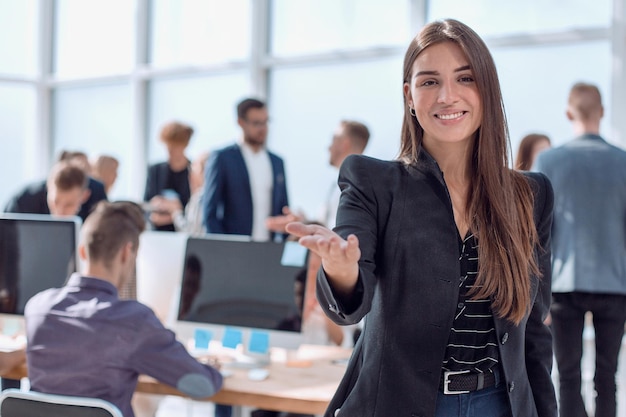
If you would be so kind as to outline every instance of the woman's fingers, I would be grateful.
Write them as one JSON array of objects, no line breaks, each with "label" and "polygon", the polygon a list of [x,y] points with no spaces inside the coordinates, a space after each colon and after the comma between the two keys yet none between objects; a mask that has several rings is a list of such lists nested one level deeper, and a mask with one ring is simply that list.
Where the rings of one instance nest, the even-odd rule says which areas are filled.
[{"label": "woman's fingers", "polygon": [[360,251],[358,238],[354,235],[350,235],[346,241],[331,230],[323,226],[317,225],[306,225],[300,222],[293,222],[286,225],[287,232],[295,236],[299,237],[299,244],[316,253],[328,262],[335,264],[350,263],[356,263],[360,258]]}]

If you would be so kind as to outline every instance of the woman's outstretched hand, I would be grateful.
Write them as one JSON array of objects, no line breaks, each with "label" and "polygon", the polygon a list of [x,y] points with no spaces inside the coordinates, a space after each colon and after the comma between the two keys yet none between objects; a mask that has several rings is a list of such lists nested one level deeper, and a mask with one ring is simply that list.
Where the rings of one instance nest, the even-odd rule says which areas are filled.
[{"label": "woman's outstretched hand", "polygon": [[286,225],[286,231],[291,234],[299,238],[299,243],[303,246],[319,255],[322,259],[322,265],[327,277],[336,291],[347,294],[351,293],[355,286],[358,278],[359,269],[358,264],[361,254],[358,238],[354,235],[349,235],[347,239],[344,239],[333,231],[321,225],[306,225],[300,222],[293,222]]}]

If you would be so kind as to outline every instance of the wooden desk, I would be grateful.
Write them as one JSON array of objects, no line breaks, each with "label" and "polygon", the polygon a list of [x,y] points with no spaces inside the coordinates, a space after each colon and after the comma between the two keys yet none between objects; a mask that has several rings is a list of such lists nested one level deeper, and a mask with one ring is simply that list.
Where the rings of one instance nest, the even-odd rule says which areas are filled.
[{"label": "wooden desk", "polygon": [[[352,350],[329,346],[303,345],[298,352],[297,360],[301,366],[288,366],[284,353],[282,359],[277,355],[273,355],[274,361],[268,366],[269,377],[262,381],[253,381],[247,378],[248,369],[224,368],[233,371],[233,375],[224,378],[224,386],[216,395],[204,400],[224,404],[228,404],[239,407],[244,406],[279,411],[308,414],[323,414],[338,385],[346,369],[345,364],[335,364],[333,360],[349,358]],[[139,378],[137,392],[165,395],[186,396],[174,388],[163,384],[150,377],[143,375]],[[16,379],[27,377],[27,368],[23,366],[9,372],[1,377]]]}]

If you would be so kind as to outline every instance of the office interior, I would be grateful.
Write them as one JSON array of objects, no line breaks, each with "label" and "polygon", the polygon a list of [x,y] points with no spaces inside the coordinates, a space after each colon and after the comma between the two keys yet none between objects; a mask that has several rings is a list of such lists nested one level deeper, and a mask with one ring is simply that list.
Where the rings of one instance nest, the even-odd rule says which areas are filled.
[{"label": "office interior", "polygon": [[[267,100],[270,116],[268,147],[284,158],[291,206],[311,218],[317,215],[337,174],[328,162],[328,148],[336,125],[343,119],[356,119],[368,125],[372,136],[364,154],[390,160],[398,154],[402,111],[402,59],[407,44],[425,22],[446,17],[457,18],[475,29],[488,44],[498,67],[510,133],[512,162],[521,137],[532,132],[545,133],[557,146],[573,137],[565,112],[567,94],[573,82],[586,81],[599,85],[606,111],[601,130],[607,141],[626,148],[626,0],[531,0],[515,3],[492,0],[165,0],[0,0],[0,205],[28,182],[43,179],[61,150],[81,150],[91,156],[106,153],[120,160],[119,176],[109,199],[142,200],[148,164],[166,159],[166,150],[157,137],[162,124],[178,119],[196,129],[187,152],[190,158],[232,142],[239,136],[234,106],[244,97],[253,96]],[[626,416],[626,404],[617,404],[621,417]],[[626,380],[623,361],[620,366],[620,381]]]}]

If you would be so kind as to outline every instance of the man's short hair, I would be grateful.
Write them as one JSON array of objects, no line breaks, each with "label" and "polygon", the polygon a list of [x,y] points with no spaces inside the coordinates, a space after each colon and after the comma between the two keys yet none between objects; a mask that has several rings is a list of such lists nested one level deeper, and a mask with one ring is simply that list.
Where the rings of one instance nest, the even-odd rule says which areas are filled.
[{"label": "man's short hair", "polygon": [[237,115],[239,119],[246,119],[248,111],[253,108],[258,109],[266,108],[266,104],[262,101],[254,98],[246,98],[240,102],[237,106]]},{"label": "man's short hair", "polygon": [[74,162],[64,160],[56,163],[52,168],[48,176],[47,182],[48,188],[53,187],[60,191],[68,191],[77,188],[86,189],[88,186],[88,181],[89,179],[87,174],[83,168]]},{"label": "man's short hair", "polygon": [[164,125],[161,129],[160,136],[162,141],[167,144],[175,144],[182,145],[186,147],[189,143],[194,131],[192,127],[183,123],[177,121],[173,121]]},{"label": "man's short hair", "polygon": [[568,103],[571,111],[576,112],[575,116],[582,120],[590,120],[594,118],[601,117],[603,108],[602,103],[601,94],[597,86],[583,82],[578,82],[571,87]]},{"label": "man's short hair", "polygon": [[345,130],[345,132],[351,139],[353,146],[361,150],[361,153],[365,149],[368,143],[370,136],[369,130],[366,125],[360,122],[352,120],[342,120],[341,123]]},{"label": "man's short hair", "polygon": [[136,250],[138,246],[140,234],[145,230],[146,222],[142,208],[135,203],[126,201],[114,202],[100,201],[85,221],[81,229],[81,242],[85,247],[88,260],[92,262],[100,262],[107,266],[111,266],[112,262],[119,251],[127,243],[131,242]]}]

